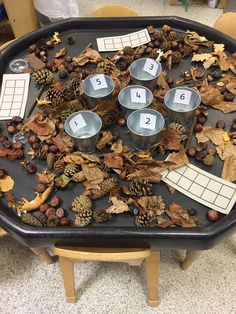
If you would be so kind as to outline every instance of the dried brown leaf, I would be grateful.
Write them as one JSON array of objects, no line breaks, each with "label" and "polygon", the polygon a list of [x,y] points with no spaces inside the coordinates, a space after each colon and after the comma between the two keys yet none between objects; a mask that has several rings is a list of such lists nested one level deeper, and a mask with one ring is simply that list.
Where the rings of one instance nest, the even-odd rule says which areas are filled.
[{"label": "dried brown leaf", "polygon": [[106,212],[112,214],[118,214],[130,211],[129,206],[121,200],[119,200],[115,197],[111,197],[111,199],[110,200],[113,205],[106,209]]},{"label": "dried brown leaf", "polygon": [[122,156],[114,153],[108,153],[104,155],[104,163],[106,167],[111,168],[118,169],[122,169],[124,165],[124,161]]},{"label": "dried brown leaf", "polygon": [[47,185],[52,183],[54,181],[55,175],[56,174],[50,173],[47,169],[45,170],[41,173],[37,173],[37,175],[39,179],[40,183]]},{"label": "dried brown leaf", "polygon": [[169,86],[166,80],[167,78],[167,74],[164,70],[163,72],[161,72],[157,80],[157,85],[161,88],[167,91],[169,90]]},{"label": "dried brown leaf", "polygon": [[175,165],[169,167],[169,170],[177,169],[178,168],[186,165],[190,162],[189,161],[187,156],[183,145],[181,145],[179,152],[174,152],[169,155],[171,156],[168,156],[168,161],[171,162],[175,163]]},{"label": "dried brown leaf", "polygon": [[64,132],[66,131],[60,130],[56,137],[52,137],[53,144],[57,147],[60,152],[64,153],[68,153],[72,151],[73,147],[73,143],[70,136],[69,136]]},{"label": "dried brown leaf", "polygon": [[215,53],[222,52],[224,51],[225,47],[225,45],[223,44],[214,44],[213,47],[214,47],[214,51]]},{"label": "dried brown leaf", "polygon": [[221,179],[222,178],[228,181],[233,182],[236,180],[236,154],[230,156],[225,158],[224,161],[223,167],[221,175]]},{"label": "dried brown leaf", "polygon": [[111,146],[111,150],[118,154],[122,153],[123,149],[123,143],[121,139],[118,139],[117,142],[116,142]]},{"label": "dried brown leaf", "polygon": [[99,166],[92,165],[82,164],[82,169],[87,180],[90,181],[96,181],[96,184],[98,179],[99,183],[103,181],[104,178],[103,173],[98,167]]},{"label": "dried brown leaf", "polygon": [[229,157],[234,156],[236,156],[236,145],[234,145],[230,142],[225,142],[223,141],[220,145],[216,147],[217,152],[219,156],[222,160],[224,160]]},{"label": "dried brown leaf", "polygon": [[169,207],[169,208],[166,212],[169,217],[173,220],[176,225],[186,228],[187,227],[196,227],[196,225],[197,219],[192,216],[190,216],[186,210],[182,208],[182,206],[176,203],[172,203]]},{"label": "dried brown leaf", "polygon": [[151,183],[158,183],[160,182],[162,177],[160,173],[160,169],[159,167],[155,167],[151,169],[135,170],[134,171],[134,172],[129,174],[127,177],[128,180],[132,180],[139,179],[146,180]]},{"label": "dried brown leaf", "polygon": [[77,57],[74,57],[73,60],[74,63],[79,66],[83,66],[88,63],[96,63],[100,62],[102,58],[101,57],[98,51],[90,48],[87,48],[84,53],[83,53]]},{"label": "dried brown leaf", "polygon": [[102,150],[108,143],[112,141],[113,137],[113,136],[111,132],[112,131],[103,131],[102,133],[102,137],[99,141],[96,146],[98,148],[96,149]]}]

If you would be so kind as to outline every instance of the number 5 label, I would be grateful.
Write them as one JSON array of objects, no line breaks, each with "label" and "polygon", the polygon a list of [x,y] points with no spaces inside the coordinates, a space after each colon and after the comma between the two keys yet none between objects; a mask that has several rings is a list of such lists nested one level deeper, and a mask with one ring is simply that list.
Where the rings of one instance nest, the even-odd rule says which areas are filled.
[{"label": "number 5 label", "polygon": [[106,80],[103,74],[100,74],[96,75],[91,78],[90,77],[90,81],[92,85],[94,90],[97,90],[109,87],[107,85],[107,84]]},{"label": "number 5 label", "polygon": [[158,67],[158,64],[152,60],[151,59],[147,59],[144,66],[143,71],[147,72],[154,76],[156,75]]},{"label": "number 5 label", "polygon": [[131,94],[131,102],[134,103],[146,103],[146,90],[142,88],[133,88],[130,90]]},{"label": "number 5 label", "polygon": [[192,92],[187,90],[177,89],[175,93],[174,99],[173,102],[175,103],[179,103],[187,105],[189,104],[192,93]]},{"label": "number 5 label", "polygon": [[139,121],[140,128],[144,128],[152,130],[155,130],[156,124],[156,116],[151,114],[149,114],[141,113],[140,116],[140,123]]}]

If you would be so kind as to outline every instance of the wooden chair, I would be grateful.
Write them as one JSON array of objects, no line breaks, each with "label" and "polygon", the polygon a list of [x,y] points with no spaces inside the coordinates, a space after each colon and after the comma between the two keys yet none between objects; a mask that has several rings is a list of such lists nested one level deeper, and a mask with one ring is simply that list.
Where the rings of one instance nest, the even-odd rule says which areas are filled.
[{"label": "wooden chair", "polygon": [[54,246],[54,253],[59,256],[59,261],[64,282],[67,303],[76,303],[76,296],[74,280],[74,262],[89,261],[123,262],[128,263],[131,265],[140,265],[145,258],[146,266],[146,278],[148,294],[148,305],[154,307],[158,305],[158,286],[160,263],[160,252],[156,249],[138,249],[132,248],[128,249],[122,248],[94,248],[72,247],[64,247]]},{"label": "wooden chair", "polygon": [[217,19],[217,20],[214,25],[214,28],[230,36],[234,39],[236,39],[236,12],[229,12],[225,13]]},{"label": "wooden chair", "polygon": [[96,9],[89,14],[89,17],[124,17],[135,16],[139,16],[139,13],[133,9],[129,7],[122,5],[107,5],[109,6],[104,6],[97,9]]}]

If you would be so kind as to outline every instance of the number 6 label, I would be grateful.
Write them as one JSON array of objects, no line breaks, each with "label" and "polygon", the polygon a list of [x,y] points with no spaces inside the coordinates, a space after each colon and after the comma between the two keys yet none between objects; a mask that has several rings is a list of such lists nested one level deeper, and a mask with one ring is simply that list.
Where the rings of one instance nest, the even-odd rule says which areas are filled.
[{"label": "number 6 label", "polygon": [[179,103],[187,105],[189,104],[192,93],[192,92],[187,90],[177,89],[175,93],[174,99],[173,102],[175,103]]},{"label": "number 6 label", "polygon": [[139,121],[140,128],[144,128],[152,130],[155,130],[156,124],[156,116],[151,114],[149,114],[141,113],[140,116],[140,123]]},{"label": "number 6 label", "polygon": [[103,74],[100,74],[96,75],[91,78],[90,77],[90,81],[92,85],[94,90],[97,90],[109,87],[107,85],[107,84],[106,80]]},{"label": "number 6 label", "polygon": [[156,75],[158,67],[158,64],[152,60],[151,59],[147,59],[144,66],[143,71],[147,72],[154,76]]},{"label": "number 6 label", "polygon": [[141,88],[133,88],[130,90],[131,94],[131,102],[134,103],[146,103],[146,90]]}]

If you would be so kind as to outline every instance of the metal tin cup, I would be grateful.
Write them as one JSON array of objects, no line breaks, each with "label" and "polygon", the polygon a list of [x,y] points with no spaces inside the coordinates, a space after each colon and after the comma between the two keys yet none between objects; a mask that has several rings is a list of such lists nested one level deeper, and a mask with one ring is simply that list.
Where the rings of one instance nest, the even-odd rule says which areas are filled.
[{"label": "metal tin cup", "polygon": [[186,87],[178,87],[171,89],[165,94],[164,98],[164,102],[167,108],[168,113],[168,117],[167,119],[169,123],[176,121],[180,122],[185,128],[189,129],[193,121],[195,114],[195,109],[199,106],[201,102],[201,98],[199,93],[195,90],[191,88]]},{"label": "metal tin cup", "polygon": [[95,107],[96,107],[98,98],[99,99],[108,99],[112,97],[113,92],[115,85],[114,81],[108,76],[101,74],[97,74],[89,76],[83,81],[83,85],[82,88],[87,100],[88,107],[91,109]]},{"label": "metal tin cup", "polygon": [[141,58],[131,63],[129,70],[129,71],[133,81],[136,84],[142,85],[148,88],[152,91],[155,89],[156,85],[156,80],[157,78],[160,74],[162,70],[161,64],[153,59],[147,58]]},{"label": "metal tin cup", "polygon": [[127,119],[128,115],[135,110],[142,109],[147,107],[152,103],[153,99],[153,95],[151,91],[147,88],[143,86],[139,85],[130,85],[120,91],[118,95],[118,100],[120,104],[121,108],[121,111],[124,117]]},{"label": "metal tin cup", "polygon": [[134,147],[138,150],[149,150],[154,143],[157,142],[160,131],[164,128],[165,121],[162,115],[158,111],[151,109],[148,108],[137,110],[131,113],[128,117],[127,122],[127,126],[130,131],[132,143]]},{"label": "metal tin cup", "polygon": [[83,152],[94,152],[96,149],[96,145],[98,141],[99,137],[100,130],[102,126],[102,120],[97,114],[90,111],[79,111],[70,115],[66,120],[64,126],[66,132],[73,140],[75,147],[79,150]]}]

